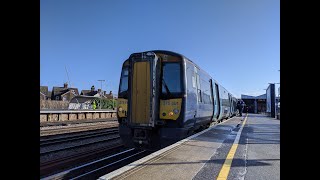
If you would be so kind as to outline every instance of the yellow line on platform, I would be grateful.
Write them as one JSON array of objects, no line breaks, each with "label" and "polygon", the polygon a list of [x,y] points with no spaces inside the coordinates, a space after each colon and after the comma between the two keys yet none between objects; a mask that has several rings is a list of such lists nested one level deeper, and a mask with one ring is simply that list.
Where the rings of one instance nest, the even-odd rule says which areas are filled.
[{"label": "yellow line on platform", "polygon": [[217,178],[217,180],[226,180],[228,176],[231,166],[233,159],[237,149],[241,134],[242,131],[245,124],[246,123],[248,114],[247,114],[243,123],[241,127],[238,132],[233,144],[229,152],[223,165]]}]

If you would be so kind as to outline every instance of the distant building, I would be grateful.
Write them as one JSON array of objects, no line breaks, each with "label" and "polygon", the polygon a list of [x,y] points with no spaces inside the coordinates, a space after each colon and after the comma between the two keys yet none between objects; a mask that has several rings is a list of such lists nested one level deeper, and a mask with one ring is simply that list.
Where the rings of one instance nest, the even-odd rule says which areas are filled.
[{"label": "distant building", "polygon": [[48,94],[52,92],[48,91],[48,86],[40,86],[40,100],[45,100],[50,99],[50,96],[52,95]]},{"label": "distant building", "polygon": [[[266,111],[266,94],[262,94],[262,95],[257,96],[241,95],[241,98],[245,103],[248,108],[248,112],[251,113],[265,113]],[[276,101],[278,102],[279,101],[279,97],[276,97]]]},{"label": "distant building", "polygon": [[251,113],[262,113],[266,112],[266,94],[262,94],[262,95],[257,96],[241,95],[241,98],[245,103],[248,108],[248,112]]},{"label": "distant building", "polygon": [[113,99],[113,95],[111,90],[109,93],[110,94],[104,94],[104,97],[108,99]]},{"label": "distant building", "polygon": [[53,89],[51,95],[51,100],[58,100],[65,101],[69,101],[74,97],[78,95],[79,95],[78,88],[69,88],[67,82],[66,84],[65,82],[63,87],[53,87]]},{"label": "distant building", "polygon": [[100,97],[110,99],[114,98],[113,97],[112,91],[111,90],[109,94],[106,94],[106,91],[101,91],[101,89],[98,89],[96,92],[94,85],[93,87],[92,85],[91,90],[82,90],[80,94],[80,95],[85,96],[89,96]]},{"label": "distant building", "polygon": [[89,96],[79,95],[81,96],[76,96],[71,99],[69,105],[68,109],[93,109],[92,104],[94,100],[98,99],[98,98],[93,96]]},{"label": "distant building", "polygon": [[82,90],[80,94],[80,95],[85,96],[89,96],[100,97],[100,95],[101,89],[98,89],[98,91],[96,91],[94,85],[93,87],[92,85],[91,90]]},{"label": "distant building", "polygon": [[52,91],[48,91],[47,100],[51,100]]}]

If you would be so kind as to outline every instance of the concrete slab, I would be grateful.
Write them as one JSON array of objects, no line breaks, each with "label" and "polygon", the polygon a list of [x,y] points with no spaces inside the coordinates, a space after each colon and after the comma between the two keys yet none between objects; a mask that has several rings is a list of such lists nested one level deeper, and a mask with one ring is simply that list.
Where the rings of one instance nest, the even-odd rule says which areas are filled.
[{"label": "concrete slab", "polygon": [[[280,179],[280,121],[273,118],[266,117],[265,115],[253,114],[249,114],[247,121],[243,129],[234,158],[233,159],[230,170],[228,175],[228,179],[238,179],[253,180],[262,179],[267,180]],[[228,153],[233,143],[236,134],[239,128],[238,128],[225,140],[223,144],[193,179],[195,180],[208,179],[217,179],[217,178]]]}]

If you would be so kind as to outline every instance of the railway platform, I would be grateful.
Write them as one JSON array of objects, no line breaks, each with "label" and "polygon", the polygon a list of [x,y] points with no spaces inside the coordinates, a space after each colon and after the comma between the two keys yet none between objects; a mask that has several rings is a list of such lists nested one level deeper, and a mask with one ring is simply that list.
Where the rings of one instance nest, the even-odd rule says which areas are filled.
[{"label": "railway platform", "polygon": [[243,179],[247,180],[260,179],[280,179],[280,120],[259,114],[244,114],[244,117],[234,117],[219,124],[214,125],[207,129],[165,148],[155,152],[141,159],[112,172],[100,177],[99,180],[112,179],[128,179],[126,180],[147,179],[159,180],[168,179]]}]

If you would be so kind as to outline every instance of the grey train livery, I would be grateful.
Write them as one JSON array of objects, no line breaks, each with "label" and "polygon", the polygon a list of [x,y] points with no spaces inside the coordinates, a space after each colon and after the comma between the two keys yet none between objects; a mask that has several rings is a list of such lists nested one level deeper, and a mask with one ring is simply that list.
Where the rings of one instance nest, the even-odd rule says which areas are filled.
[{"label": "grey train livery", "polygon": [[118,95],[117,117],[119,122],[119,131],[122,142],[129,147],[151,150],[155,150],[164,147],[180,140],[198,131],[209,127],[212,122],[218,122],[236,115],[236,105],[237,99],[208,74],[197,65],[189,59],[182,55],[174,52],[161,50],[132,53],[124,62],[122,67]]}]

